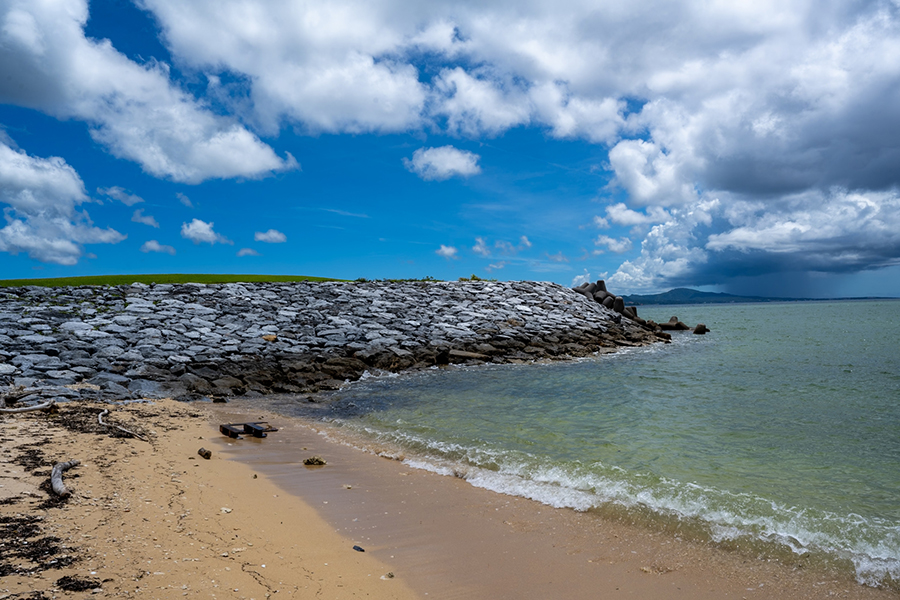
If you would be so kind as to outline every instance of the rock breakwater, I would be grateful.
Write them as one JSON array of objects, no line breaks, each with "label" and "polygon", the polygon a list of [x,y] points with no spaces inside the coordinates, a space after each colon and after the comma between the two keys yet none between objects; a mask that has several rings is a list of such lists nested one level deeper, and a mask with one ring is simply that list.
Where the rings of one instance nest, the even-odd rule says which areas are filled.
[{"label": "rock breakwater", "polygon": [[702,335],[711,331],[703,324],[699,324],[693,329],[681,322],[675,315],[667,323],[657,323],[651,320],[645,320],[637,315],[637,306],[626,306],[623,298],[608,291],[604,280],[599,280],[595,283],[585,282],[572,290],[583,295],[590,301],[594,301],[640,325],[646,330],[651,332],[674,331],[685,331],[690,330],[695,334]]},{"label": "rock breakwater", "polygon": [[335,389],[346,381],[358,379],[366,370],[398,371],[452,363],[519,362],[584,356],[625,346],[637,346],[664,339],[668,334],[654,333],[574,291],[550,282],[475,282],[259,283],[210,285],[194,284],[10,288],[0,291],[0,386],[22,386],[32,400],[47,396],[112,400],[170,397],[185,399],[278,393],[304,393]]}]

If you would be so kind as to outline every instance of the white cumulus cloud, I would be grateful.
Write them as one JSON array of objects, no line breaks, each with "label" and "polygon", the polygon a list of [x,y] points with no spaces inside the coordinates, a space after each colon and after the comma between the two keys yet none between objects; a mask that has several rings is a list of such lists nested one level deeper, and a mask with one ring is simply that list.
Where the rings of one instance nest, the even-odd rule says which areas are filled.
[{"label": "white cumulus cloud", "polygon": [[131,220],[134,222],[141,223],[152,227],[159,228],[159,224],[153,216],[143,214],[143,209],[136,209],[134,212]]},{"label": "white cumulus cloud", "polygon": [[561,251],[553,255],[547,254],[547,258],[554,262],[564,263],[568,263],[569,261],[568,257]]},{"label": "white cumulus cloud", "polygon": [[124,189],[118,186],[114,186],[107,188],[98,188],[96,192],[119,201],[128,206],[132,206],[136,204],[144,202],[143,198],[131,193]]},{"label": "white cumulus cloud", "polygon": [[450,132],[473,136],[483,133],[495,135],[512,127],[528,123],[530,119],[530,107],[522,91],[515,88],[506,89],[497,81],[489,77],[481,78],[471,74],[459,67],[442,71],[436,81],[435,89],[440,99],[437,114],[447,119],[447,127]]},{"label": "white cumulus cloud", "polygon": [[181,236],[192,241],[196,244],[203,243],[216,244],[214,243],[233,244],[231,240],[217,233],[213,230],[214,222],[207,223],[199,219],[194,218],[190,223],[183,223],[181,230]]},{"label": "white cumulus cloud", "polygon": [[495,251],[500,254],[506,256],[513,256],[520,252],[531,248],[533,244],[525,235],[519,237],[519,244],[517,245],[505,240],[496,240],[491,248],[483,237],[475,237],[476,242],[471,250],[483,258],[491,258]]},{"label": "white cumulus cloud", "polygon": [[572,281],[571,284],[572,287],[576,287],[582,284],[591,282],[591,274],[585,268],[583,274],[575,276]]},{"label": "white cumulus cloud", "polygon": [[[662,208],[658,206],[651,206],[644,212],[637,211],[629,209],[624,203],[617,203],[606,208],[607,217],[608,221],[618,225],[629,226],[636,226],[660,223],[665,221],[669,218],[669,214]],[[599,226],[600,224],[595,216],[595,223]]]},{"label": "white cumulus cloud", "polygon": [[[161,22],[169,48],[186,64],[204,72],[215,73],[224,70],[245,75],[250,82],[251,112],[250,116],[264,129],[275,132],[285,118],[313,132],[378,132],[401,131],[420,126],[427,93],[416,68],[395,54],[407,41],[407,28],[417,19],[415,6],[403,8],[369,2],[340,2],[303,5],[284,0],[263,3],[233,2],[148,0],[143,3]],[[218,78],[211,78],[211,89],[220,85]]]},{"label": "white cumulus cloud", "polygon": [[595,245],[600,246],[604,246],[609,249],[609,251],[616,253],[623,253],[629,251],[632,247],[632,241],[628,238],[621,238],[617,239],[604,235],[599,235],[594,241]]},{"label": "white cumulus cloud", "polygon": [[83,182],[75,170],[60,157],[40,158],[8,145],[9,140],[0,139],[0,203],[5,204],[4,215],[6,224],[0,231],[0,252],[23,253],[38,261],[66,265],[75,265],[84,253],[83,244],[100,243],[118,243],[127,237],[112,228],[102,229],[94,226],[87,212],[79,209],[79,205],[88,201]]},{"label": "white cumulus cloud", "polygon": [[282,243],[286,242],[286,235],[283,233],[274,229],[270,229],[265,232],[255,232],[254,236],[254,240],[269,243]]},{"label": "white cumulus cloud", "polygon": [[240,248],[236,254],[238,257],[251,256],[260,256],[260,253],[253,249],[249,248]]},{"label": "white cumulus cloud", "polygon": [[108,40],[96,40],[85,37],[84,28],[89,16],[87,0],[46,0],[39,2],[11,0],[0,6],[0,94],[0,101],[39,110],[62,119],[79,119],[89,124],[92,137],[115,156],[136,162],[151,175],[188,183],[197,183],[211,178],[258,177],[277,171],[296,168],[296,161],[289,155],[282,159],[253,133],[232,119],[217,115],[171,82],[168,65],[151,60],[143,64],[135,63],[116,50]]},{"label": "white cumulus cloud", "polygon": [[174,247],[167,245],[160,244],[157,240],[149,240],[140,247],[141,252],[147,253],[151,252],[175,255],[176,251]]},{"label": "white cumulus cloud", "polygon": [[193,208],[193,204],[189,197],[184,194],[180,192],[176,192],[176,197],[181,204],[189,208]]},{"label": "white cumulus cloud", "polygon": [[457,258],[457,254],[458,250],[454,247],[441,244],[438,250],[435,251],[438,255],[443,257],[449,259]]},{"label": "white cumulus cloud", "polygon": [[420,148],[413,153],[412,159],[404,159],[404,165],[409,170],[425,180],[445,180],[455,176],[466,177],[478,174],[481,170],[478,164],[480,157],[472,152],[464,151],[449,145],[435,148]]}]

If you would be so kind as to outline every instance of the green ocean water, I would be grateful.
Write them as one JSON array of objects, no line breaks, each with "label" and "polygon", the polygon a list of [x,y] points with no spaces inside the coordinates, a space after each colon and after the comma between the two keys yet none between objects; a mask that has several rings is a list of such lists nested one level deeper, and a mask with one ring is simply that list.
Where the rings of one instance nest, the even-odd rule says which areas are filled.
[{"label": "green ocean water", "polygon": [[674,314],[690,325],[703,321],[712,331],[709,335],[675,334],[673,343],[566,363],[440,369],[401,377],[369,378],[342,391],[327,418],[362,439],[400,447],[410,465],[463,477],[475,486],[534,499],[549,505],[640,518],[652,525],[753,549],[809,557],[849,569],[862,584],[896,586],[900,579],[900,305],[900,301],[847,301],[642,308],[641,317],[664,321]]}]

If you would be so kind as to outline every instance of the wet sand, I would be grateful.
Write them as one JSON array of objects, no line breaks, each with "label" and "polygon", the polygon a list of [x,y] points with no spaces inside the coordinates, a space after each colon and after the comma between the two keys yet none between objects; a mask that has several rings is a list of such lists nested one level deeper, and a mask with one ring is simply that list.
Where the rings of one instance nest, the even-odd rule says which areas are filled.
[{"label": "wet sand", "polygon": [[[318,432],[323,425],[259,412],[259,408],[240,402],[214,408],[222,420],[268,418],[282,429],[265,440],[218,441],[220,452],[264,474],[280,487],[313,506],[334,528],[392,567],[398,578],[409,585],[422,597],[503,599],[526,598],[770,598],[836,598],[884,599],[900,597],[894,592],[864,587],[845,577],[810,568],[801,557],[788,564],[750,557],[705,543],[684,540],[637,525],[609,521],[596,515],[548,507],[535,502],[478,489],[460,479],[428,472],[330,440]],[[313,468],[302,466],[303,457],[321,455],[329,464]]]}]

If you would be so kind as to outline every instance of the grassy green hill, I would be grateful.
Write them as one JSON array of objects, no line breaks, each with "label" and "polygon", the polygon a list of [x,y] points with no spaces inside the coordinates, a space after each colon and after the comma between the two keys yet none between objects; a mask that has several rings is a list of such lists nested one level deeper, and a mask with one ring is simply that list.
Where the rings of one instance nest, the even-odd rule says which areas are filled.
[{"label": "grassy green hill", "polygon": [[113,275],[36,279],[18,279],[0,280],[0,287],[34,286],[55,287],[61,286],[110,285],[129,285],[136,282],[145,284],[200,283],[206,284],[221,283],[256,282],[339,281],[335,279],[317,277],[285,275],[198,274],[142,274],[138,275]]}]

